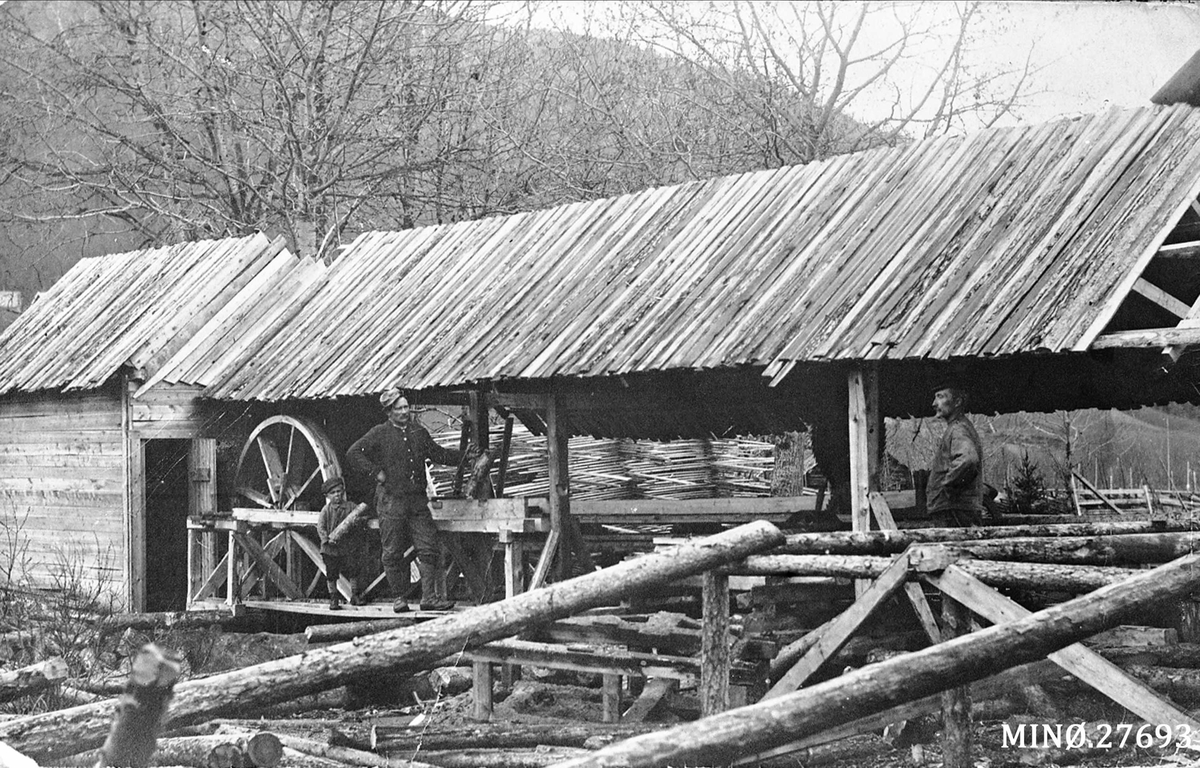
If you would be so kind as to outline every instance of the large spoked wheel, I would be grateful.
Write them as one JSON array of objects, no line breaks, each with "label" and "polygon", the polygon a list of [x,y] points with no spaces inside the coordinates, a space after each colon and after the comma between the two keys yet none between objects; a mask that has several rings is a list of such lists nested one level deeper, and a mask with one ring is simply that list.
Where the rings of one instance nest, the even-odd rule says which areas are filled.
[{"label": "large spoked wheel", "polygon": [[239,457],[236,475],[236,492],[258,507],[282,511],[319,510],[325,501],[320,488],[324,480],[341,475],[341,468],[330,440],[319,426],[305,418],[281,415],[268,418],[256,426],[243,448]]}]

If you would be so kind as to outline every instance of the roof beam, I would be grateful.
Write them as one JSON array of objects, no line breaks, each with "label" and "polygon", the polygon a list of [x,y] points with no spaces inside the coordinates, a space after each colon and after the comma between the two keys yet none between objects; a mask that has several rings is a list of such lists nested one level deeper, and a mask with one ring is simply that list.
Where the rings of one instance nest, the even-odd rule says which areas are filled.
[{"label": "roof beam", "polygon": [[1187,241],[1162,246],[1158,251],[1156,256],[1162,258],[1188,258],[1200,256],[1200,241]]},{"label": "roof beam", "polygon": [[1190,306],[1164,290],[1142,278],[1138,278],[1133,286],[1133,290],[1181,319],[1187,317],[1190,310]]},{"label": "roof beam", "polygon": [[1124,348],[1133,349],[1165,347],[1174,345],[1183,346],[1200,344],[1200,328],[1176,327],[1130,330],[1111,333],[1097,337],[1090,346],[1091,350]]}]

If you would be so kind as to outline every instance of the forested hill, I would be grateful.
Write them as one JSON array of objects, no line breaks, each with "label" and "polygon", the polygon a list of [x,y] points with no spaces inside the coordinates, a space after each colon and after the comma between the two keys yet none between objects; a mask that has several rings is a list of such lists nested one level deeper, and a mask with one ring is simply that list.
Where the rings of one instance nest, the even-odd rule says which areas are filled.
[{"label": "forested hill", "polygon": [[486,15],[488,4],[330,3],[53,2],[44,0],[0,5],[0,80],[8,107],[3,113],[4,162],[12,171],[0,185],[2,289],[43,290],[79,257],[188,239],[263,232],[286,235],[295,249],[332,255],[338,244],[365,230],[399,228],[514,212],[689,180],[799,162],[880,141],[841,113],[817,115],[807,96],[755,73],[677,57],[624,38],[553,32]]},{"label": "forested hill", "polygon": [[[865,4],[694,4],[650,0],[594,4],[590,35],[535,27],[521,3],[376,0],[250,3],[178,0],[75,2],[29,0],[0,4],[0,164],[0,289],[43,290],[80,256],[201,238],[264,232],[285,235],[294,250],[332,259],[339,245],[364,230],[401,228],[513,212],[699,178],[796,163],[959,127],[967,114],[984,123],[1016,105],[1019,92],[996,93],[997,74],[962,65],[990,10],[971,5],[949,30],[930,23],[928,9]],[[873,43],[853,32],[876,16],[885,17],[899,37]],[[917,57],[928,83],[891,83],[892,67]],[[857,104],[882,100],[896,105],[870,124],[854,121]],[[955,57],[929,61],[922,45],[950,34]],[[919,98],[900,97],[915,86]]]}]

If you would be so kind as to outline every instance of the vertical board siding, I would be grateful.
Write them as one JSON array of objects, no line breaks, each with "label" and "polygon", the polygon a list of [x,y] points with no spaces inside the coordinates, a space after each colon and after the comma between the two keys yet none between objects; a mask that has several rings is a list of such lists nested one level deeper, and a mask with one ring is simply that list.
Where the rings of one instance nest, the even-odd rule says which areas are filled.
[{"label": "vertical board siding", "polygon": [[47,589],[66,589],[73,583],[85,588],[99,586],[119,598],[123,593],[125,455],[121,427],[120,398],[112,388],[82,393],[10,396],[0,399],[0,555],[5,569],[14,566],[13,578]]}]

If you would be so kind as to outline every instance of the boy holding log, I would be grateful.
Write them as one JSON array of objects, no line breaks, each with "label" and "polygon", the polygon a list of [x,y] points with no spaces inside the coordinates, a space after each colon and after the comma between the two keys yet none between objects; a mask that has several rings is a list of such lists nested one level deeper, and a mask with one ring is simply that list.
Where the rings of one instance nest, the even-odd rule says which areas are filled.
[{"label": "boy holding log", "polygon": [[350,605],[360,605],[362,601],[357,589],[357,565],[363,561],[366,548],[366,543],[363,531],[367,514],[367,504],[354,505],[346,499],[345,484],[342,478],[334,476],[323,483],[322,490],[326,497],[326,503],[320,513],[317,528],[321,546],[320,551],[325,566],[327,583],[330,596],[329,606],[330,610],[339,610],[341,606],[341,595],[336,584],[345,566],[350,565],[346,573],[351,585]]}]

